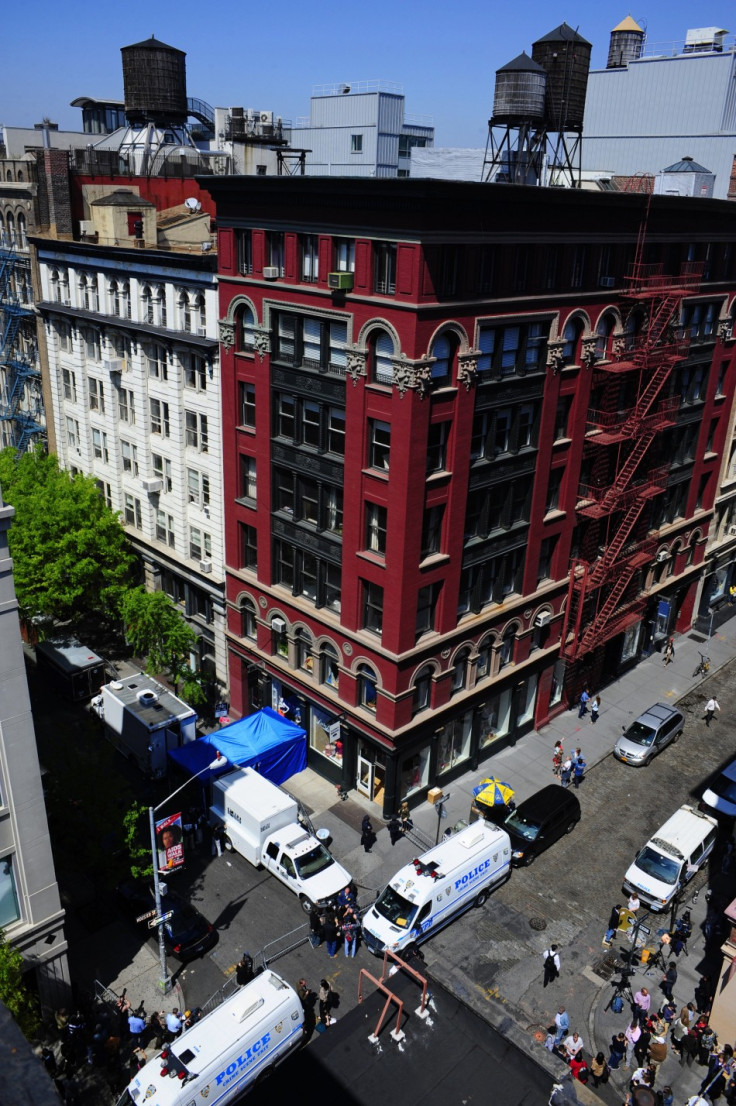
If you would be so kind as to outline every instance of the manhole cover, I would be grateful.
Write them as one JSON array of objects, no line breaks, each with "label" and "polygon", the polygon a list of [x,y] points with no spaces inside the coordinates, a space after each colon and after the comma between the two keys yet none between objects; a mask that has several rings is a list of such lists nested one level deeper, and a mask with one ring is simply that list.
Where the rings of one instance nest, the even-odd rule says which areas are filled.
[{"label": "manhole cover", "polygon": [[532,917],[529,922],[531,928],[538,931],[542,931],[546,929],[547,923],[545,918],[537,917]]}]

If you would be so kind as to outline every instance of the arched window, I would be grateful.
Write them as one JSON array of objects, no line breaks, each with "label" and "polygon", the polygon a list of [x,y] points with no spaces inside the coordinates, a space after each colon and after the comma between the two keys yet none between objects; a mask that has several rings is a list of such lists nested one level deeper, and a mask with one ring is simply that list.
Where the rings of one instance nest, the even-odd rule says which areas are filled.
[{"label": "arched window", "polygon": [[131,319],[131,305],[130,284],[128,281],[124,281],[120,286],[120,311],[122,318]]},{"label": "arched window", "polygon": [[513,660],[514,645],[516,636],[516,630],[512,627],[504,631],[499,651],[499,668],[502,668]]},{"label": "arched window", "polygon": [[443,333],[436,338],[431,349],[431,356],[436,359],[431,367],[431,376],[434,383],[439,386],[452,383],[452,369],[458,344],[456,336],[450,333]]},{"label": "arched window", "polygon": [[393,340],[387,332],[379,329],[372,332],[368,340],[367,348],[368,356],[369,379],[377,383],[391,385],[393,381],[393,365],[394,347]]},{"label": "arched window", "polygon": [[431,703],[431,688],[432,684],[433,670],[431,666],[424,666],[417,675],[414,684],[414,688],[412,710],[412,714],[414,715],[430,707]]},{"label": "arched window", "polygon": [[50,294],[52,302],[60,302],[60,283],[58,270],[52,269],[49,275]]},{"label": "arched window", "polygon": [[364,708],[374,713],[376,712],[377,689],[377,682],[376,677],[372,669],[367,664],[360,664],[357,669],[358,683],[358,704]]},{"label": "arched window", "polygon": [[17,178],[18,182],[22,182],[24,179],[23,171],[19,170],[17,174]]},{"label": "arched window", "polygon": [[470,654],[470,650],[466,648],[460,651],[457,655],[454,663],[452,672],[451,693],[453,695],[465,689],[467,684],[468,670],[468,665]]},{"label": "arched window", "polygon": [[0,212],[0,243],[4,248],[7,244],[6,233],[6,229],[4,216]]},{"label": "arched window", "polygon": [[249,599],[242,599],[240,606],[240,636],[255,640],[257,632],[257,621],[255,604]]},{"label": "arched window", "polygon": [[255,347],[254,338],[254,329],[255,321],[253,311],[247,305],[243,305],[238,311],[236,319],[236,347],[238,351],[252,353]]},{"label": "arched window", "polygon": [[320,682],[336,690],[339,688],[339,659],[336,649],[330,643],[325,643],[322,647],[320,653]]},{"label": "arched window", "polygon": [[600,320],[596,329],[596,360],[606,359],[610,354],[609,344],[614,325],[614,318],[609,314],[605,314]]},{"label": "arched window", "polygon": [[583,329],[583,322],[578,318],[569,321],[564,328],[563,333],[563,360],[565,364],[573,364],[577,363],[578,349],[579,340]]},{"label": "arched window", "polygon": [[200,294],[195,297],[192,310],[193,310],[195,326],[198,334],[204,335],[206,331],[206,313],[205,300],[204,296]]},{"label": "arched window", "polygon": [[[26,224],[25,216],[21,213],[18,213],[17,220],[18,244],[21,249],[25,249],[27,247]],[[18,179],[21,179],[20,174]]]},{"label": "arched window", "polygon": [[296,631],[294,636],[295,662],[296,667],[309,672],[313,672],[312,639],[306,630],[301,628]]},{"label": "arched window", "polygon": [[14,246],[16,242],[15,229],[15,223],[13,214],[9,212],[7,216],[7,233],[9,245]]},{"label": "arched window", "polygon": [[156,289],[154,297],[156,321],[156,325],[166,328],[167,322],[167,311],[165,295],[165,290],[161,287]]},{"label": "arched window", "polygon": [[113,315],[118,316],[120,315],[120,297],[118,284],[116,280],[112,280],[109,285],[110,310]]},{"label": "arched window", "polygon": [[476,675],[477,679],[483,679],[487,678],[491,675],[492,639],[488,639],[483,642],[479,648],[476,664]]},{"label": "arched window", "polygon": [[183,291],[179,294],[177,303],[178,307],[178,317],[179,327],[187,332],[191,331],[191,314],[189,300],[187,293]]},{"label": "arched window", "polygon": [[142,321],[149,325],[153,325],[154,321],[153,300],[150,286],[144,285],[141,290]]}]

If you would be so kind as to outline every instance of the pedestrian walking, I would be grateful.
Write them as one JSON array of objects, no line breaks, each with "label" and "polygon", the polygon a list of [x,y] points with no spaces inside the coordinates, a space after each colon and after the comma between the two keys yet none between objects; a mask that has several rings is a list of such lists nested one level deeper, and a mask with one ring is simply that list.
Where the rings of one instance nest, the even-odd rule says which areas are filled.
[{"label": "pedestrian walking", "polygon": [[590,1071],[593,1081],[593,1086],[596,1088],[601,1084],[607,1083],[609,1079],[609,1066],[607,1063],[603,1052],[598,1052],[590,1065]]},{"label": "pedestrian walking", "polygon": [[636,1045],[641,1035],[641,1030],[635,1018],[627,1028],[624,1033],[626,1044],[626,1055],[624,1067],[628,1069],[631,1065]]},{"label": "pedestrian walking", "polygon": [[362,819],[361,830],[361,835],[360,842],[364,849],[365,853],[370,853],[373,845],[377,839],[369,815],[366,814]]},{"label": "pedestrian walking", "polygon": [[573,780],[574,788],[578,789],[580,784],[583,780],[585,771],[587,765],[581,754],[575,761],[573,769]]},{"label": "pedestrian walking", "polygon": [[398,817],[395,814],[390,820],[387,825],[392,847],[403,837],[403,831]]},{"label": "pedestrian walking", "polygon": [[709,727],[716,710],[720,711],[720,705],[715,697],[711,697],[706,703],[705,712],[705,718],[706,726]]},{"label": "pedestrian walking", "polygon": [[634,1056],[638,1065],[645,1066],[651,1039],[651,1034],[646,1021],[642,1021],[638,1024],[641,1030],[639,1038],[634,1047]]},{"label": "pedestrian walking", "polygon": [[634,1013],[641,1024],[645,1021],[649,1012],[651,1004],[651,997],[646,987],[643,987],[634,994]]},{"label": "pedestrian walking", "polygon": [[582,719],[587,712],[590,696],[586,686],[584,687],[581,693],[579,703],[579,718]]},{"label": "pedestrian walking", "polygon": [[603,940],[605,944],[610,945],[619,927],[621,907],[618,903],[612,909],[608,922],[608,926]]},{"label": "pedestrian walking", "polygon": [[163,1046],[165,1035],[164,1015],[163,1012],[154,1011],[150,1016],[149,1021],[149,1028],[154,1050],[160,1050]]},{"label": "pedestrian walking", "polygon": [[401,804],[399,810],[399,817],[401,821],[402,829],[404,833],[413,828],[413,823],[411,819],[410,810],[408,802],[405,799]]},{"label": "pedestrian walking", "polygon": [[553,774],[559,777],[560,775],[564,754],[562,742],[558,740],[555,744],[552,756],[552,764]]},{"label": "pedestrian walking", "polygon": [[562,787],[568,788],[570,784],[573,770],[571,758],[567,757],[561,766],[560,775],[560,782]]},{"label": "pedestrian walking", "polygon": [[543,954],[544,962],[544,974],[543,985],[546,989],[547,985],[557,979],[560,973],[560,959],[558,951],[558,946],[552,943],[549,948],[545,950]]},{"label": "pedestrian walking", "polygon": [[664,653],[663,660],[663,665],[666,666],[674,660],[675,654],[674,638],[670,637],[667,642]]},{"label": "pedestrian walking", "polygon": [[676,964],[671,960],[668,965],[665,975],[663,977],[660,985],[665,997],[671,1000],[673,997],[673,988],[677,981],[678,974]]},{"label": "pedestrian walking", "polygon": [[322,917],[316,906],[313,906],[309,914],[309,926],[310,930],[309,939],[311,947],[316,949],[321,943],[322,939],[321,935],[322,923]]},{"label": "pedestrian walking", "polygon": [[591,711],[591,723],[595,724],[598,720],[601,702],[600,695],[596,695],[591,702],[590,713]]},{"label": "pedestrian walking", "polygon": [[564,1006],[560,1006],[555,1017],[555,1031],[554,1042],[556,1045],[560,1043],[568,1032],[570,1023],[568,1015]]}]

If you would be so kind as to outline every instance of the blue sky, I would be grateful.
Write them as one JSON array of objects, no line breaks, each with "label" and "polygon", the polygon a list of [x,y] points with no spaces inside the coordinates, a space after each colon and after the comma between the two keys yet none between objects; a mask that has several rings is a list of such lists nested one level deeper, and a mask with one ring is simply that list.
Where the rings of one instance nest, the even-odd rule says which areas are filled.
[{"label": "blue sky", "polygon": [[28,126],[47,116],[65,128],[81,128],[81,113],[68,105],[79,94],[123,99],[120,47],[154,36],[187,52],[187,92],[217,106],[241,106],[273,110],[287,119],[307,115],[313,85],[378,79],[403,85],[408,113],[433,116],[437,145],[485,146],[496,70],[564,21],[593,44],[592,67],[605,67],[610,30],[629,13],[646,29],[649,43],[681,43],[690,26],[719,26],[736,35],[736,12],[725,0],[700,7],[684,0],[653,0],[645,7],[628,10],[624,3],[568,1],[555,7],[545,0],[498,4],[471,0],[371,0],[367,4],[322,0],[317,5],[288,0],[248,3],[243,0],[147,0],[126,0],[121,6],[106,0],[25,0],[13,0],[3,10],[3,60],[0,69],[0,123]]}]

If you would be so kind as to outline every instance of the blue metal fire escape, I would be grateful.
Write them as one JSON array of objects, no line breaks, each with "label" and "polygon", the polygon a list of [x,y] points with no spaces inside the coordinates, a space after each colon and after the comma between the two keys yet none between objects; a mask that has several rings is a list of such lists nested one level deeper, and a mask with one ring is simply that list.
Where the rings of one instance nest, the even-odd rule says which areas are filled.
[{"label": "blue metal fire escape", "polygon": [[10,441],[19,454],[25,450],[36,435],[44,434],[43,405],[39,386],[40,372],[35,356],[24,352],[18,345],[19,331],[24,320],[31,320],[34,315],[32,307],[22,302],[15,289],[13,275],[19,260],[17,252],[12,248],[0,250],[0,422],[11,424]]}]

